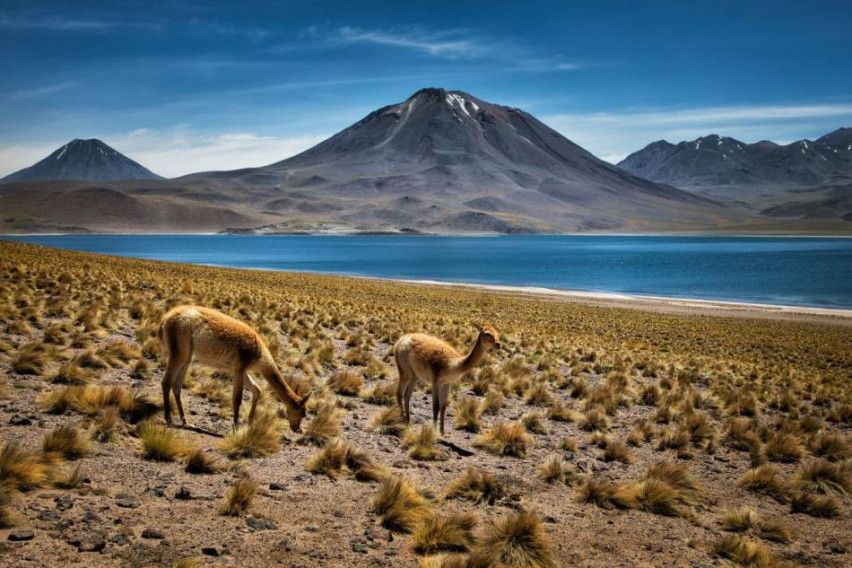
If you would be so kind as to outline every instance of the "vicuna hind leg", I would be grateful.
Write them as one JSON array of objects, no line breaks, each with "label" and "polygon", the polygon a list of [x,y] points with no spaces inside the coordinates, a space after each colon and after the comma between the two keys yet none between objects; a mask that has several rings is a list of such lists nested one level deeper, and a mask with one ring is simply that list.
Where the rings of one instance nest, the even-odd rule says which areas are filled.
[{"label": "vicuna hind leg", "polygon": [[254,418],[257,405],[261,395],[261,391],[259,387],[249,374],[246,374],[247,381],[247,385],[249,389],[252,394],[252,398],[249,416],[248,418],[249,424],[253,423]]},{"label": "vicuna hind leg", "polygon": [[244,387],[246,380],[246,375],[244,369],[234,373],[233,392],[232,391],[233,399],[232,403],[233,407],[233,428],[235,432],[239,425],[239,415]]},{"label": "vicuna hind leg", "polygon": [[181,421],[184,427],[188,426],[183,407],[181,396],[182,386],[190,361],[187,360],[181,364],[176,373],[172,378],[171,388],[174,396]]},{"label": "vicuna hind leg", "polygon": [[166,369],[161,383],[163,396],[163,406],[166,425],[171,425],[171,414],[170,391],[174,390],[176,395],[178,407],[182,420],[183,414],[182,407],[180,403],[178,381],[182,382],[183,375],[189,363],[188,357],[182,355],[174,350],[169,353]]}]

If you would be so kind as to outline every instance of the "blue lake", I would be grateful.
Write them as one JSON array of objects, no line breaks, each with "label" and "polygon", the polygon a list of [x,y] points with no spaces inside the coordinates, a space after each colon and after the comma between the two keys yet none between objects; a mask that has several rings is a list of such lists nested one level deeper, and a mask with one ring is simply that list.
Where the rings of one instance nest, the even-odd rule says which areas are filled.
[{"label": "blue lake", "polygon": [[53,247],[115,255],[243,268],[329,273],[376,277],[525,286],[789,305],[852,308],[852,238],[809,238],[666,236],[520,236],[474,237],[143,235],[68,235],[1,237]]}]

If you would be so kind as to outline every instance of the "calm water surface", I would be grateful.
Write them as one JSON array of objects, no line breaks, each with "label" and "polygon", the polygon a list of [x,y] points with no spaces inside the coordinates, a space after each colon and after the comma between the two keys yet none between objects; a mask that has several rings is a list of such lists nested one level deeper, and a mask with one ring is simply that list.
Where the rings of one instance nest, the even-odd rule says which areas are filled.
[{"label": "calm water surface", "polygon": [[791,305],[852,308],[852,239],[808,238],[608,236],[395,237],[385,236],[70,235],[50,236],[1,237],[59,248],[133,257],[244,268],[315,272],[391,278],[509,285]]}]

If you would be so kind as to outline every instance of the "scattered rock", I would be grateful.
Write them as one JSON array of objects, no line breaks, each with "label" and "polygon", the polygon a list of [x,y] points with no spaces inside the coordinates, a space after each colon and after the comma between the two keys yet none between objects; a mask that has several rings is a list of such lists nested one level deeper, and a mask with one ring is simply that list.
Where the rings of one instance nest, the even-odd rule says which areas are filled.
[{"label": "scattered rock", "polygon": [[17,542],[28,541],[34,539],[34,532],[30,530],[20,530],[9,533],[8,538],[9,541]]},{"label": "scattered rock", "polygon": [[106,546],[106,541],[102,538],[98,537],[86,538],[88,539],[81,540],[77,546],[79,552],[99,552],[103,550]]},{"label": "scattered rock", "polygon": [[254,531],[261,530],[274,530],[278,527],[272,520],[255,517],[250,516],[245,519],[246,523],[250,529]]},{"label": "scattered rock", "polygon": [[188,500],[192,499],[191,491],[186,485],[181,485],[179,489],[175,493],[175,498],[181,500]]},{"label": "scattered rock", "polygon": [[65,511],[69,510],[73,507],[74,503],[74,498],[69,495],[65,495],[55,498],[54,501],[56,504],[56,509],[60,511]]},{"label": "scattered rock", "polygon": [[290,542],[287,538],[280,540],[276,547],[278,550],[282,550],[286,552],[292,551],[291,547]]},{"label": "scattered rock", "polygon": [[115,501],[118,506],[124,508],[138,508],[140,505],[139,501],[132,495],[128,493],[120,493],[115,496]]},{"label": "scattered rock", "polygon": [[59,519],[61,515],[57,511],[51,510],[46,510],[39,513],[36,517],[38,520],[45,521],[55,521]]},{"label": "scattered rock", "polygon": [[307,526],[303,529],[307,532],[315,533],[319,532],[319,528],[315,526]]},{"label": "scattered rock", "polygon": [[9,423],[15,426],[26,426],[32,424],[32,420],[24,416],[16,414],[11,417]]},{"label": "scattered rock", "polygon": [[153,539],[160,540],[166,538],[163,532],[159,530],[152,528],[147,528],[143,530],[141,537],[145,539]]},{"label": "scattered rock", "polygon": [[369,551],[368,550],[365,544],[362,540],[356,538],[350,541],[350,545],[353,552],[365,554]]},{"label": "scattered rock", "polygon": [[847,551],[846,547],[838,541],[830,541],[825,544],[829,551],[835,554],[845,554]]},{"label": "scattered rock", "polygon": [[109,541],[114,544],[119,545],[124,545],[130,542],[130,540],[128,536],[122,533],[118,533],[109,537]]},{"label": "scattered rock", "polygon": [[286,485],[282,483],[272,483],[269,485],[269,489],[275,491],[285,491],[288,489]]},{"label": "scattered rock", "polygon": [[220,557],[227,554],[227,548],[220,546],[208,546],[206,547],[202,547],[201,551],[203,555],[214,557]]}]

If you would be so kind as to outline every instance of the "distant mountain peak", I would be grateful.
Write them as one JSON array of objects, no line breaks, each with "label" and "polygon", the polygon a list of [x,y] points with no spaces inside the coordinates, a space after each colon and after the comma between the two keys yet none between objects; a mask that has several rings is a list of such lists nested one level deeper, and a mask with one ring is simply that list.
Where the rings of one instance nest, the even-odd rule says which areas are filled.
[{"label": "distant mountain peak", "polygon": [[143,179],[163,179],[98,139],[82,139],[76,138],[57,149],[37,163],[3,178],[0,183],[31,181],[66,180],[98,181],[138,180]]},{"label": "distant mountain peak", "polygon": [[667,146],[654,142],[624,159],[618,166],[627,171],[653,181],[681,187],[707,187],[761,185],[787,186],[792,185],[810,185],[842,179],[852,175],[852,164],[848,156],[852,148],[852,129],[841,128],[814,141],[802,139],[783,146],[768,141],[746,144],[733,138],[712,134],[681,142],[673,146]]}]

